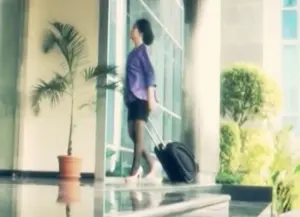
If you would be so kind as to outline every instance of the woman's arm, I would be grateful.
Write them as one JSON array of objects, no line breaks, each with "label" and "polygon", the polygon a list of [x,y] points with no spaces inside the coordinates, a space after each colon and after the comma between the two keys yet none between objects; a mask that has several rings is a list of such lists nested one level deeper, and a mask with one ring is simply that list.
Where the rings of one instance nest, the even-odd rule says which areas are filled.
[{"label": "woman's arm", "polygon": [[141,52],[141,62],[144,74],[146,86],[147,88],[147,94],[149,109],[152,110],[153,110],[156,102],[155,93],[155,88],[156,86],[155,81],[154,70],[147,52],[146,47],[144,47]]},{"label": "woman's arm", "polygon": [[155,94],[155,90],[153,86],[149,86],[151,87],[148,87],[147,91],[148,105],[150,111],[154,110],[156,102]]}]

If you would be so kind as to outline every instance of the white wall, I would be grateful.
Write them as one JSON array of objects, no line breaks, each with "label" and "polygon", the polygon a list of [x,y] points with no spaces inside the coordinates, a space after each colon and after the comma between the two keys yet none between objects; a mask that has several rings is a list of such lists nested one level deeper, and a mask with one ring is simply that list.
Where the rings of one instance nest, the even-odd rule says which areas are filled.
[{"label": "white wall", "polygon": [[[221,44],[222,54],[221,58],[222,66],[228,66],[235,62],[243,62],[252,63],[262,67],[264,71],[270,75],[280,84],[281,82],[281,4],[281,0],[225,0],[227,1],[222,3],[222,35]],[[263,126],[267,126],[267,122],[258,121],[256,122],[248,122],[247,124],[254,127]],[[279,116],[272,120],[272,127],[277,128],[280,124],[281,121]]]},{"label": "white wall", "polygon": [[282,60],[281,55],[282,57],[282,52],[281,48],[282,43],[281,30],[281,12],[282,0],[264,0],[263,3],[263,67],[267,73],[271,74],[278,82],[281,82]]},{"label": "white wall", "polygon": [[221,62],[222,66],[227,66],[235,62],[247,62],[262,66],[263,62],[263,0],[228,0],[222,1],[221,22]]},{"label": "white wall", "polygon": [[[263,31],[264,29],[263,36],[263,67],[266,73],[267,73],[273,77],[282,88],[282,45],[281,22],[281,12],[282,0],[263,0],[263,9],[264,7],[263,14]],[[281,114],[272,120],[272,129],[276,130],[281,126],[282,122],[282,118]]]},{"label": "white wall", "polygon": [[[74,25],[87,39],[88,50],[90,66],[97,64],[98,46],[98,28],[99,4],[98,0],[91,0],[87,1],[79,0],[29,0],[27,44],[25,55],[26,60],[23,66],[20,88],[22,92],[21,107],[20,140],[19,138],[20,153],[18,165],[18,169],[38,171],[57,171],[57,156],[66,154],[69,118],[69,100],[64,100],[56,109],[50,109],[48,102],[42,103],[42,111],[39,117],[34,116],[30,107],[29,95],[32,88],[39,78],[46,79],[50,79],[53,71],[63,71],[60,65],[62,59],[55,54],[49,55],[45,55],[41,51],[42,36],[50,21],[57,21]],[[83,158],[83,172],[94,172],[95,154],[95,111],[89,110],[83,111],[76,111],[75,118],[76,127],[73,140],[73,151],[74,155]],[[81,84],[77,91],[77,105],[95,97],[95,87],[92,85],[87,85]]]},{"label": "white wall", "polygon": [[222,4],[222,37],[221,41],[222,51],[222,65],[225,66],[229,65],[234,62],[244,61],[259,65],[261,67],[263,67],[266,72],[273,76],[276,80],[280,81],[281,69],[281,0],[228,0]]}]

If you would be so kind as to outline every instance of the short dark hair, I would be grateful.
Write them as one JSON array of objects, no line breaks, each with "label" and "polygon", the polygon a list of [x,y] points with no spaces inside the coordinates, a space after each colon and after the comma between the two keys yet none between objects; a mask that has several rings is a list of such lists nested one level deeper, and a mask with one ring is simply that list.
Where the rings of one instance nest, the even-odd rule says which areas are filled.
[{"label": "short dark hair", "polygon": [[152,30],[151,23],[146,19],[138,19],[135,23],[136,28],[140,31],[139,32],[143,34],[143,41],[146,45],[150,45],[152,44],[154,39],[154,35]]}]

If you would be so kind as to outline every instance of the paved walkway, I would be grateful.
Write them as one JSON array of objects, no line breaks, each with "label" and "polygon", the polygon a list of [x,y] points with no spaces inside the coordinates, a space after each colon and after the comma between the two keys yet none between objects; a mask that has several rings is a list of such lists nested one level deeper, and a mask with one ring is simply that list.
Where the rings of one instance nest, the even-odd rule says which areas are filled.
[{"label": "paved walkway", "polygon": [[294,211],[283,214],[278,217],[300,217],[300,210],[298,211]]}]

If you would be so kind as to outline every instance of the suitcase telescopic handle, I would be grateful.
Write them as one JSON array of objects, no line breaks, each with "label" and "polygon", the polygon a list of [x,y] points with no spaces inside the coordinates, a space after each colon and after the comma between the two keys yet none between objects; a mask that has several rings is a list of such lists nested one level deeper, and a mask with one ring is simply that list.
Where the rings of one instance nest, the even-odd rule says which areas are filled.
[{"label": "suitcase telescopic handle", "polygon": [[[148,119],[148,125],[147,123],[144,125],[147,132],[149,136],[157,148],[159,145],[160,142],[165,148],[166,144],[163,139],[161,135],[159,133],[155,127],[151,118]],[[155,135],[158,139],[159,141],[156,140],[153,135],[148,126],[150,126],[153,130],[155,134]]]}]

